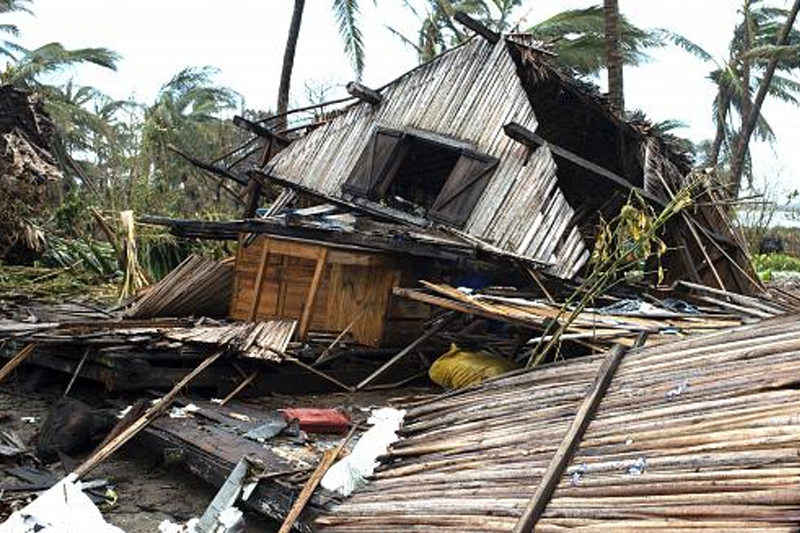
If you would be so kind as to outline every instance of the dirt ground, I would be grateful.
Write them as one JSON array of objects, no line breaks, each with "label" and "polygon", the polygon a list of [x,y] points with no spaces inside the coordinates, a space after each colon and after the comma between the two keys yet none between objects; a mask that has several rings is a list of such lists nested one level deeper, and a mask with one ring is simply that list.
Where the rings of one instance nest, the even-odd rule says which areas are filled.
[{"label": "dirt ground", "polygon": [[[166,468],[160,464],[160,458],[156,458],[137,447],[135,441],[112,456],[89,475],[87,479],[105,479],[110,482],[118,496],[116,504],[104,511],[105,519],[128,533],[156,533],[160,523],[165,520],[181,523],[202,514],[216,493],[216,489],[178,467]],[[27,443],[32,441],[50,408],[63,393],[66,382],[58,380],[33,393],[23,391],[24,378],[19,376],[0,387],[0,415],[4,416],[0,424],[0,430],[13,430]],[[246,513],[247,531],[269,532],[277,529],[274,525],[255,513]],[[73,391],[70,395],[97,405],[96,390],[85,385]],[[66,474],[60,462],[47,468],[59,478]],[[15,462],[6,460],[4,467],[16,466]],[[25,421],[29,417],[34,417],[34,422]]]},{"label": "dirt ground", "polygon": [[[201,515],[216,494],[215,488],[185,471],[180,466],[169,468],[163,466],[160,458],[137,446],[134,440],[91,473],[87,479],[107,479],[119,498],[110,509],[103,509],[106,520],[129,533],[155,533],[163,520],[180,523]],[[0,430],[13,430],[27,443],[31,443],[51,407],[62,396],[68,380],[66,376],[52,374],[45,385],[34,385],[35,392],[25,391],[33,387],[30,371],[20,370],[0,387]],[[407,388],[396,390],[351,394],[328,394],[295,396],[275,395],[243,400],[246,405],[266,410],[270,410],[288,406],[352,407],[354,421],[363,421],[367,415],[366,407],[386,404],[397,397],[414,398],[431,394],[432,390],[421,388]],[[106,396],[96,384],[78,381],[69,395],[97,408],[111,401],[123,405],[131,404],[135,399],[122,396]],[[245,512],[246,530],[250,532],[277,532],[278,525],[258,514]],[[47,467],[58,479],[67,473],[60,462]],[[14,461],[7,461],[4,467],[17,466]],[[0,479],[9,476],[0,473]],[[33,416],[34,422],[25,421]]]}]

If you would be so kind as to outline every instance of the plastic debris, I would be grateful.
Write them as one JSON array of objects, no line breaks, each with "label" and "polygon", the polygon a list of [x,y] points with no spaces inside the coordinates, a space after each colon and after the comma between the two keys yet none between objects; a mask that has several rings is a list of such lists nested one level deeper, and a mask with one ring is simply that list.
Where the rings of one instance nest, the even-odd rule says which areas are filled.
[{"label": "plastic debris", "polygon": [[680,396],[688,389],[689,385],[689,381],[683,381],[678,385],[674,388],[668,391],[666,395],[667,400],[673,400]]},{"label": "plastic debris", "polygon": [[357,488],[365,484],[365,478],[373,473],[378,464],[377,458],[385,453],[390,445],[398,440],[397,432],[405,415],[405,411],[391,408],[381,408],[373,411],[367,423],[373,426],[364,433],[358,441],[349,455],[332,466],[322,479],[321,485],[328,490],[336,492],[344,496],[348,496]]},{"label": "plastic debris", "polygon": [[464,350],[452,343],[449,351],[438,358],[429,369],[429,376],[432,381],[445,388],[458,389],[479,383],[487,379],[504,374],[517,368],[516,364],[502,357],[483,352],[477,352]]},{"label": "plastic debris", "polygon": [[577,486],[579,483],[581,478],[586,474],[588,470],[588,465],[585,463],[583,463],[573,470],[570,475],[570,482],[571,486]]},{"label": "plastic debris", "polygon": [[627,471],[628,475],[634,476],[638,476],[642,475],[646,471],[647,465],[646,459],[643,457],[639,457],[628,467]]},{"label": "plastic debris", "polygon": [[169,413],[169,418],[186,418],[190,417],[194,413],[199,412],[200,408],[194,404],[191,403],[183,407],[173,407]]},{"label": "plastic debris", "polygon": [[71,474],[43,493],[35,500],[20,510],[13,513],[0,527],[0,533],[124,533],[123,530],[106,522],[101,513],[88,496],[82,492],[80,483],[75,475]]},{"label": "plastic debris", "polygon": [[665,298],[661,303],[663,307],[671,311],[681,314],[699,314],[700,312],[696,307],[689,303],[679,299],[675,298]]}]

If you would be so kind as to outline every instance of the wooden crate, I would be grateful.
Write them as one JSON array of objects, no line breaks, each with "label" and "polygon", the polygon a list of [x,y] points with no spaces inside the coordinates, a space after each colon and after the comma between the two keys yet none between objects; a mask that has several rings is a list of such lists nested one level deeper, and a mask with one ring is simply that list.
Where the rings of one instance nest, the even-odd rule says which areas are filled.
[{"label": "wooden crate", "polygon": [[231,311],[233,319],[254,320],[281,318],[291,318],[299,321],[298,335],[301,339],[310,331],[332,333],[339,333],[352,324],[351,333],[356,341],[367,346],[379,346],[383,338],[392,287],[397,285],[400,279],[400,271],[390,254],[349,247],[302,241],[263,235],[247,245],[240,244],[236,259],[235,282]]}]

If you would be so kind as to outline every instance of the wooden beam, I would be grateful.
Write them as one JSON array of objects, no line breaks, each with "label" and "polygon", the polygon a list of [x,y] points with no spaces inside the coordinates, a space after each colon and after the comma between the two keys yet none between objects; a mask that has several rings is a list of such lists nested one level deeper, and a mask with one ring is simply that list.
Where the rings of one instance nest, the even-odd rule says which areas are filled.
[{"label": "wooden beam", "polygon": [[32,354],[35,347],[35,343],[31,343],[26,345],[9,360],[0,370],[0,383],[23,362]]},{"label": "wooden beam", "polygon": [[278,133],[255,122],[249,120],[241,116],[235,115],[233,121],[234,125],[240,128],[250,132],[258,136],[276,142],[277,147],[281,149],[291,144],[291,140]]},{"label": "wooden beam", "polygon": [[79,479],[83,477],[142,430],[154,419],[161,415],[168,409],[182,389],[187,386],[190,382],[224,354],[226,350],[220,350],[207,358],[181,380],[163,397],[116,437],[97,450],[72,473]]},{"label": "wooden beam", "polygon": [[504,132],[512,139],[530,148],[545,146],[555,155],[563,158],[589,171],[593,174],[601,177],[612,183],[618,187],[628,191],[634,191],[642,197],[663,208],[666,204],[660,199],[638,187],[634,186],[625,178],[598,165],[566,149],[550,143],[532,131],[517,123],[511,122],[504,126]]},{"label": "wooden beam", "polygon": [[261,180],[250,179],[246,191],[246,198],[247,198],[243,215],[243,219],[250,219],[255,218],[263,189],[263,184]]},{"label": "wooden beam", "polygon": [[357,82],[350,82],[345,86],[348,93],[362,101],[375,106],[379,105],[383,101],[383,96],[377,91],[369,88]]},{"label": "wooden beam", "polygon": [[500,34],[491,30],[480,22],[461,11],[457,11],[453,18],[458,22],[482,37],[492,44],[497,44],[501,38]]},{"label": "wooden beam", "polygon": [[240,392],[254,381],[258,376],[258,371],[253,372],[230,393],[220,402],[220,406],[225,406],[229,402]]},{"label": "wooden beam", "polygon": [[550,462],[535,492],[519,520],[512,531],[516,533],[529,533],[534,530],[536,524],[541,517],[583,436],[611,382],[626,350],[621,346],[615,345],[608,353],[601,366],[590,393],[585,399]]},{"label": "wooden beam", "polygon": [[449,325],[457,315],[454,313],[450,313],[441,319],[439,323],[432,327],[398,353],[373,373],[358,384],[354,389],[357,391],[362,389],[383,374],[391,367],[403,358],[414,351],[417,347]]},{"label": "wooden beam", "polygon": [[202,161],[189,154],[184,152],[173,145],[168,145],[168,149],[174,153],[200,169],[215,175],[235,182],[241,185],[245,186],[249,183],[247,179],[232,172],[220,166]]},{"label": "wooden beam", "polygon": [[300,339],[304,339],[308,332],[310,325],[317,293],[321,282],[327,262],[327,255],[328,249],[325,247],[320,247],[317,259],[315,269],[309,290],[307,295],[300,322],[298,335]]},{"label": "wooden beam", "polygon": [[259,264],[259,268],[254,286],[253,300],[249,315],[249,320],[252,321],[256,320],[261,297],[261,290],[263,286],[264,277],[268,266],[268,262],[271,240],[266,237]]},{"label": "wooden beam", "polygon": [[389,208],[368,200],[358,199],[352,202],[320,192],[306,186],[269,174],[257,169],[252,169],[247,173],[251,176],[256,176],[256,179],[265,179],[277,184],[295,191],[301,194],[307,195],[325,202],[359,212],[374,216],[379,219],[394,222],[404,223],[419,227],[426,228],[432,226],[431,222],[423,218]]},{"label": "wooden beam", "polygon": [[346,437],[339,443],[335,449],[330,449],[325,452],[320,462],[304,486],[286,517],[277,533],[289,533],[292,529],[295,522],[307,504],[319,484],[326,473],[342,453],[345,447],[353,437],[358,426],[354,426]]}]

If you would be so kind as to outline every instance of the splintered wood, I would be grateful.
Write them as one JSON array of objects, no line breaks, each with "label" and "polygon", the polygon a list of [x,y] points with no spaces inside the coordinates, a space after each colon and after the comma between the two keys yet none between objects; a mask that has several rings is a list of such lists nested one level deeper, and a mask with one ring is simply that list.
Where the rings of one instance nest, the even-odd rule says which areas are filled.
[{"label": "splintered wood", "polygon": [[[563,340],[579,339],[606,346],[616,343],[631,347],[640,331],[649,333],[648,344],[655,344],[672,341],[682,336],[724,329],[779,315],[794,309],[789,306],[738,295],[737,303],[730,303],[723,300],[732,294],[716,291],[716,298],[702,295],[693,297],[706,306],[691,313],[681,313],[649,305],[648,312],[610,312],[586,308],[567,328]],[[548,331],[554,321],[565,324],[568,314],[563,312],[560,304],[546,300],[534,300],[517,297],[507,297],[476,293],[468,294],[447,285],[422,282],[425,289],[394,288],[393,293],[398,296],[446,309]],[[688,283],[695,290],[704,294],[709,288]],[[533,338],[528,344],[535,343],[540,338]]]},{"label": "splintered wood", "polygon": [[[797,532],[800,519],[800,456],[796,450],[800,432],[797,409],[800,399],[800,316],[790,315],[668,344],[633,350],[624,357],[598,409],[534,531],[547,533],[574,530],[584,532],[628,531]],[[410,407],[400,441],[393,446],[370,484],[318,521],[319,532],[391,533],[412,531],[509,532],[514,528],[596,379],[604,355],[576,359],[506,376],[472,389],[453,393]]]}]

